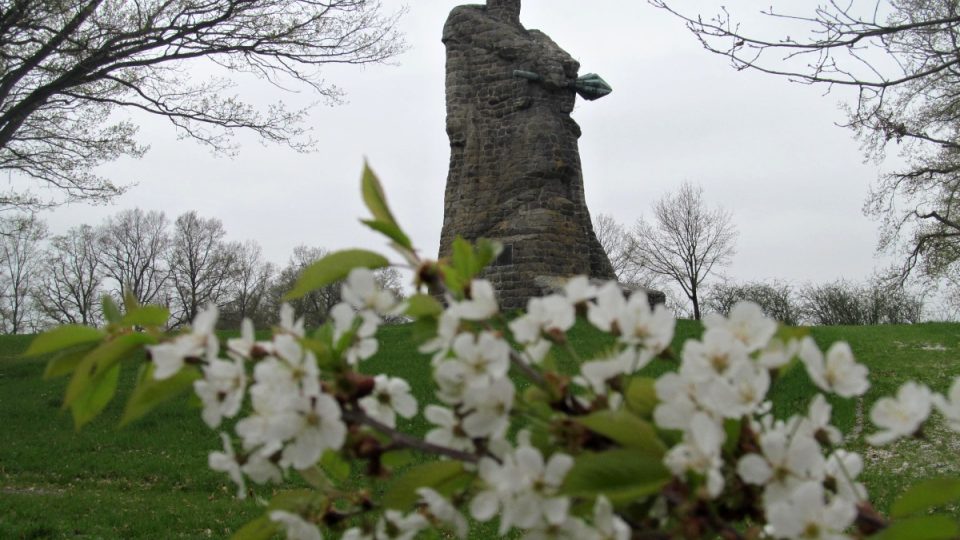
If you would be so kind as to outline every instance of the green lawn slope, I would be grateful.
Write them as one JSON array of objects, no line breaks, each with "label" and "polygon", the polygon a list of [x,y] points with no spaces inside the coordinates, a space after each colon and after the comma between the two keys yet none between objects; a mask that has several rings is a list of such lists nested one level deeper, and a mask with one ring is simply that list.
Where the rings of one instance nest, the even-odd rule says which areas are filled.
[{"label": "green lawn slope", "polygon": [[[132,386],[135,368],[124,367],[119,400],[82,432],[75,432],[70,415],[59,410],[66,380],[43,381],[44,360],[20,358],[31,338],[24,336],[0,337],[0,538],[223,538],[262,511],[254,500],[236,501],[234,487],[224,476],[207,469],[207,453],[220,448],[219,436],[200,421],[199,412],[186,397],[121,430],[116,428],[123,399]],[[917,479],[944,474],[960,474],[960,437],[944,428],[939,420],[932,421],[924,440],[902,442],[890,448],[872,449],[863,444],[863,436],[871,431],[868,419],[870,406],[878,397],[893,394],[901,383],[914,378],[943,393],[960,373],[960,324],[924,324],[907,326],[812,328],[812,335],[824,349],[839,338],[849,341],[858,359],[870,368],[873,386],[864,400],[835,400],[835,422],[844,432],[852,433],[847,446],[866,454],[870,470],[863,478],[879,508],[884,508],[895,494]],[[421,405],[431,400],[430,366],[409,340],[410,326],[383,327],[380,354],[364,364],[365,371],[403,376],[409,380]],[[777,381],[773,397],[778,415],[802,410],[814,391],[800,369]],[[586,353],[605,346],[607,338],[581,324],[571,334],[575,348]],[[680,320],[674,345],[679,351],[684,340],[700,333],[699,324]],[[422,434],[428,426],[421,416],[400,427]],[[658,361],[646,369],[653,375],[672,368],[667,361]],[[561,365],[573,362],[569,357],[560,357]]]}]

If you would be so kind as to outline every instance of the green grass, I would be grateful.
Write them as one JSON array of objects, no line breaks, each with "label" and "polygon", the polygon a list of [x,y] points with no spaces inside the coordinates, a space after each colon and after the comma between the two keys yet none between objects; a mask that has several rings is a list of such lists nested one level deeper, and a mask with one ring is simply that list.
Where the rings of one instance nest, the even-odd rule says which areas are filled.
[{"label": "green grass", "polygon": [[[122,429],[115,428],[122,404],[132,385],[135,368],[125,365],[119,397],[98,420],[76,433],[70,415],[59,410],[66,380],[43,381],[43,360],[19,358],[30,337],[0,337],[0,424],[5,439],[0,444],[0,538],[221,538],[262,512],[253,500],[236,501],[234,486],[222,475],[206,468],[207,453],[220,447],[219,436],[204,425],[186,397],[169,404],[139,422]],[[859,432],[847,445],[866,454],[870,468],[863,478],[879,508],[885,508],[893,497],[913,481],[939,474],[960,474],[960,438],[936,420],[929,427],[927,440],[901,442],[888,449],[868,449],[862,437],[872,431],[869,422],[858,431],[876,398],[893,394],[902,382],[915,378],[942,392],[960,372],[960,324],[925,324],[905,326],[813,328],[813,336],[824,349],[839,338],[849,341],[858,359],[870,368],[872,387],[859,408],[856,400],[834,400],[835,423],[845,432]],[[380,354],[364,364],[364,371],[405,376],[421,404],[433,401],[429,362],[409,340],[410,326],[383,327]],[[800,368],[776,382],[773,398],[778,416],[804,409],[815,391]],[[571,343],[583,353],[601,349],[610,339],[580,324],[571,333]],[[700,333],[699,324],[680,320],[674,345],[678,352],[684,340]],[[429,429],[425,419],[418,417],[400,427],[420,435]],[[657,361],[645,370],[652,376],[672,368],[670,361]],[[558,363],[568,367],[573,360],[560,353]]]}]

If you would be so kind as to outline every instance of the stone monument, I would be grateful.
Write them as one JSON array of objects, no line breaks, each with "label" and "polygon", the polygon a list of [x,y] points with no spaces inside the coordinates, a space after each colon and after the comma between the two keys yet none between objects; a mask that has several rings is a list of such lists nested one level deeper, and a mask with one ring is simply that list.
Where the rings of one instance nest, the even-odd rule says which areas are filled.
[{"label": "stone monument", "polygon": [[494,284],[504,308],[525,307],[527,298],[539,295],[563,278],[583,273],[597,279],[615,279],[614,271],[594,232],[586,204],[578,141],[582,130],[570,116],[578,93],[586,99],[595,99],[609,93],[609,87],[596,74],[578,77],[579,63],[541,31],[525,29],[520,22],[521,0],[487,0],[487,4],[454,7],[445,25],[447,131],[452,152],[446,187],[440,257],[449,255],[456,235],[471,241],[484,237],[502,242],[505,250],[484,276]]}]

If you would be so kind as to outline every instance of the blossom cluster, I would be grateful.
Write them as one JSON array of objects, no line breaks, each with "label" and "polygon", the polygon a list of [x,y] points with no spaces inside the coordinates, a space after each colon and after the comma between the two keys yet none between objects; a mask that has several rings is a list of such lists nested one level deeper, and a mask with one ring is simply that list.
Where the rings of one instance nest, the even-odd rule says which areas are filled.
[{"label": "blossom cluster", "polygon": [[[408,513],[365,499],[345,512],[332,504],[271,509],[268,519],[293,539],[319,539],[332,533],[323,524],[346,522],[338,534],[345,540],[411,538],[432,527],[465,539],[469,516],[480,523],[497,518],[500,535],[519,529],[525,538],[628,539],[636,527],[663,526],[689,517],[671,494],[679,489],[704,505],[743,490],[755,494],[756,508],[746,513],[764,524],[760,535],[772,538],[847,538],[868,496],[857,477],[863,470],[863,457],[842,448],[842,433],[831,424],[830,395],[846,398],[862,397],[869,388],[866,367],[856,361],[848,345],[836,342],[824,354],[811,337],[780,336],[778,325],[751,302],[736,305],[728,316],[707,315],[702,337],[684,342],[677,369],[660,376],[653,385],[655,403],[648,415],[659,445],[674,436],[661,461],[674,480],[647,498],[649,516],[628,522],[606,494],[572,495],[564,486],[581,453],[612,442],[588,431],[561,430],[594,413],[627,411],[626,383],[671,348],[675,321],[662,305],[651,307],[644,294],[626,295],[615,281],[597,286],[584,277],[571,278],[560,292],[529,301],[526,311],[509,320],[500,311],[492,284],[482,279],[471,279],[462,295],[445,297],[447,307],[435,316],[433,335],[418,347],[430,359],[436,402],[422,408],[430,427],[419,444],[398,430],[398,417],[411,420],[421,412],[408,381],[387,375],[361,376],[360,365],[378,351],[377,332],[385,317],[406,313],[408,306],[377,286],[371,270],[355,268],[342,284],[342,302],[333,308],[322,348],[286,305],[270,340],[257,341],[251,321],[244,321],[240,337],[228,340],[223,350],[213,332],[217,316],[215,306],[198,314],[190,331],[149,349],[156,380],[168,379],[190,364],[200,364],[203,375],[193,386],[203,404],[202,419],[215,430],[229,418],[234,433],[222,432],[223,450],[209,454],[209,466],[230,476],[241,498],[248,494],[248,484],[282,483],[293,470],[314,479],[326,454],[369,461],[376,474],[389,474],[377,461],[392,448],[407,447],[459,461],[472,480],[453,492],[426,485],[416,488],[416,506]],[[910,381],[894,397],[878,399],[869,417],[881,429],[867,438],[871,444],[883,444],[916,433],[935,407],[954,429],[960,429],[960,379],[944,397]],[[767,396],[777,376],[798,363],[819,390],[803,414],[775,419]],[[535,443],[522,420],[531,418],[517,385],[518,376],[548,392],[550,412],[538,420],[548,425],[548,445]],[[580,314],[594,327],[615,337],[612,345],[596,356],[583,358],[566,337]],[[559,349],[577,358],[576,372],[563,376],[546,360]],[[318,491],[332,489],[327,480],[312,483]]]}]

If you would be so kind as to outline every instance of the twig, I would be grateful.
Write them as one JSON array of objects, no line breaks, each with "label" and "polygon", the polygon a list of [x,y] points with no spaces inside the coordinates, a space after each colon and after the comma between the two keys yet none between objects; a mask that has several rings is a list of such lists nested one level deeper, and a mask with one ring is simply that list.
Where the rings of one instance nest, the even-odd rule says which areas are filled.
[{"label": "twig", "polygon": [[474,463],[479,462],[479,456],[466,452],[434,444],[398,431],[377,420],[371,418],[359,410],[343,410],[342,417],[350,423],[366,425],[390,437],[392,444],[428,453],[447,457],[465,462]]}]

